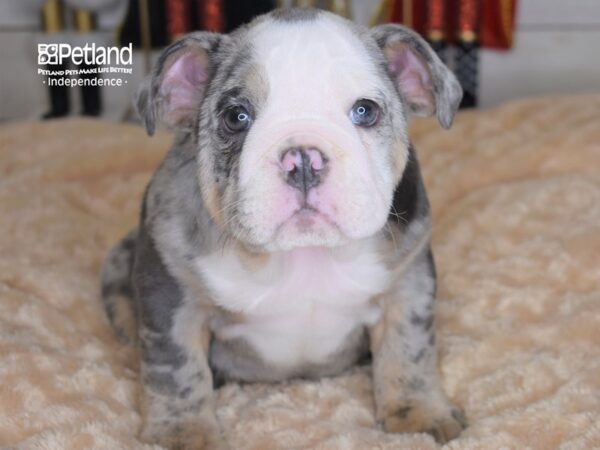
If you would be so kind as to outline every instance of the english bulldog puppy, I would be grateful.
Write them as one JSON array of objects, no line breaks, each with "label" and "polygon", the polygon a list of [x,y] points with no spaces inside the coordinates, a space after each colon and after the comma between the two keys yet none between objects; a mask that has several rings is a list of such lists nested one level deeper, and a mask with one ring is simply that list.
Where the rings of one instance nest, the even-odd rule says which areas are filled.
[{"label": "english bulldog puppy", "polygon": [[102,292],[107,314],[120,337],[139,343],[141,356],[143,440],[175,449],[227,448],[214,412],[214,386],[224,382],[277,382],[296,377],[318,378],[338,374],[371,355],[376,416],[387,432],[404,433],[428,432],[442,443],[457,436],[466,424],[462,412],[450,403],[438,380],[434,329],[435,269],[430,245],[431,223],[429,207],[416,155],[407,134],[408,117],[434,115],[448,129],[463,94],[457,80],[420,36],[401,25],[382,25],[369,30],[325,11],[291,8],[266,15],[228,35],[197,31],[172,44],[161,55],[136,104],[149,135],[162,123],[175,130],[175,143],[152,178],[145,193],[139,226],[111,251],[102,271]]}]

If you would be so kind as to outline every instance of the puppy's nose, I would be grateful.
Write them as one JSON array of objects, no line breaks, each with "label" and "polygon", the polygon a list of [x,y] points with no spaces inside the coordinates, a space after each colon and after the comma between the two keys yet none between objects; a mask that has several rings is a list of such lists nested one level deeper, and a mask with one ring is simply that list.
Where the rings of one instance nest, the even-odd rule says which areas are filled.
[{"label": "puppy's nose", "polygon": [[281,163],[287,183],[291,186],[305,193],[312,188],[318,186],[321,182],[326,171],[328,160],[319,149],[312,147],[293,147],[286,150],[283,154],[281,159]]}]

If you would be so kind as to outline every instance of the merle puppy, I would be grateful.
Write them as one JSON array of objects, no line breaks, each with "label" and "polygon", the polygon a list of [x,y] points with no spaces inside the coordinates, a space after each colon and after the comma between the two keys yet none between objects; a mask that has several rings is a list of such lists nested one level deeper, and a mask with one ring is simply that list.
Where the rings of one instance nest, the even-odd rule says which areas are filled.
[{"label": "merle puppy", "polygon": [[108,315],[120,336],[139,342],[141,353],[143,440],[179,449],[226,448],[214,411],[213,384],[224,381],[275,382],[295,377],[320,377],[338,374],[371,353],[377,418],[388,432],[429,432],[442,442],[456,437],[464,427],[463,414],[449,402],[438,381],[433,320],[436,279],[430,244],[430,212],[416,156],[407,134],[407,118],[435,114],[443,127],[449,128],[463,92],[456,80],[421,37],[400,25],[382,25],[369,30],[326,12],[296,9],[275,11],[228,35],[197,31],[166,48],[141,91],[136,105],[150,135],[160,122],[176,130],[175,143],[146,189],[139,226],[111,251],[103,269],[102,292]]}]

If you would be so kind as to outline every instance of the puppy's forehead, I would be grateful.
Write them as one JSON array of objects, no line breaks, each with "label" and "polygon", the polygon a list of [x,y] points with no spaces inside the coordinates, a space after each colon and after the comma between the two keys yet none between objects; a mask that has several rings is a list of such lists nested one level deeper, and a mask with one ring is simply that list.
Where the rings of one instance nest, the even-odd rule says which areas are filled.
[{"label": "puppy's forehead", "polygon": [[373,95],[380,89],[381,79],[371,50],[365,46],[364,37],[346,21],[331,14],[319,13],[296,20],[284,20],[280,18],[272,18],[259,23],[250,30],[248,37],[252,47],[253,60],[261,69],[268,82],[271,94],[288,99],[295,94],[309,95],[313,98],[333,95],[338,99],[346,98],[351,99],[358,95]]}]

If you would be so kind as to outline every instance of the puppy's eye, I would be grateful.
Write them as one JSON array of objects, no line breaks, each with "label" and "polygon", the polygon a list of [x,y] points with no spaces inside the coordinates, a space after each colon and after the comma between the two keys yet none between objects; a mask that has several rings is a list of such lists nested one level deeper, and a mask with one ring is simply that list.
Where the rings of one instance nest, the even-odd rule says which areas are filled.
[{"label": "puppy's eye", "polygon": [[363,127],[370,127],[375,125],[379,118],[380,112],[380,108],[374,101],[367,99],[359,99],[353,106],[350,112],[350,119],[355,125]]},{"label": "puppy's eye", "polygon": [[227,109],[224,114],[222,120],[223,124],[227,131],[231,133],[238,133],[247,130],[250,126],[252,119],[250,114],[247,109],[242,106],[234,106]]}]

